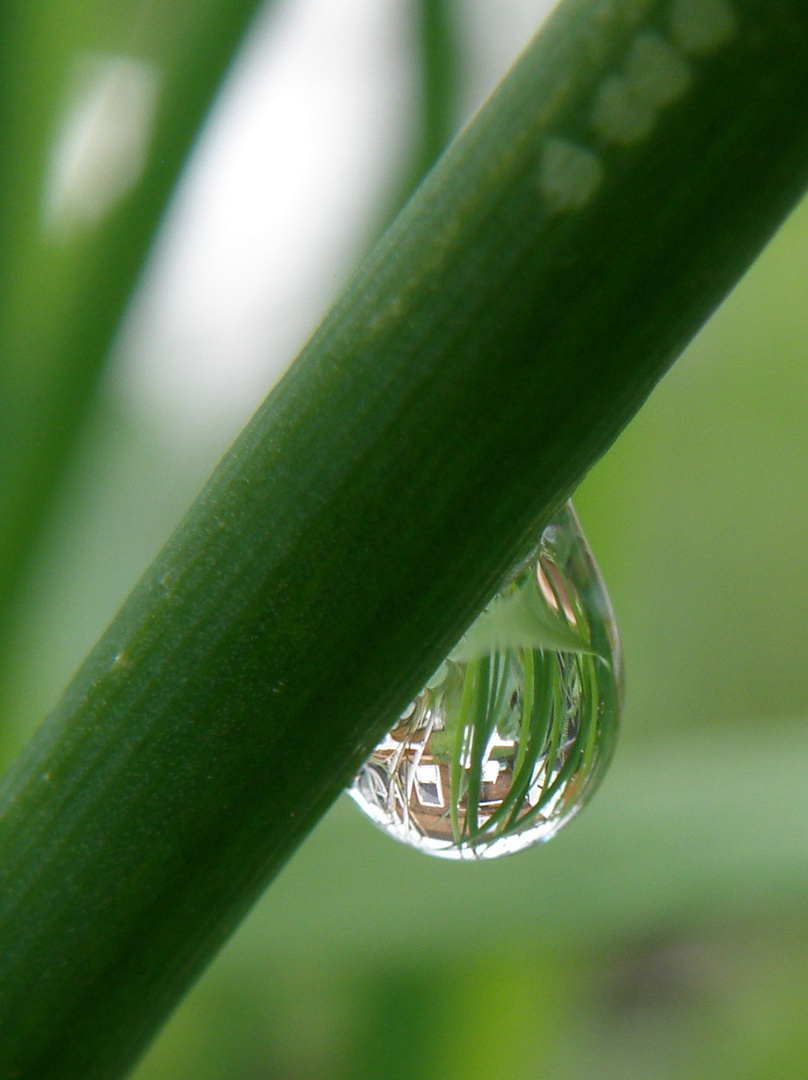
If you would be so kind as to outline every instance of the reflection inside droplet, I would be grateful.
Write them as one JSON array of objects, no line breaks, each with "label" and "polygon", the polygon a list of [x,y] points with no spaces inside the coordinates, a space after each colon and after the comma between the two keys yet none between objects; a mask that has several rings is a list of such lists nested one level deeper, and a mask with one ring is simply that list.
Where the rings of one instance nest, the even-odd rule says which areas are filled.
[{"label": "reflection inside droplet", "polygon": [[606,592],[570,503],[542,531],[538,546],[474,624],[376,748],[357,775],[348,793],[378,826],[397,839],[425,852],[454,859],[493,858],[550,838],[583,806],[597,785],[612,754],[618,723],[621,671],[616,627]]},{"label": "reflection inside droplet", "polygon": [[45,227],[51,232],[64,233],[97,225],[136,184],[145,168],[155,112],[159,79],[157,70],[153,65],[125,56],[100,54],[83,56],[74,65],[65,102],[61,124],[52,145],[45,185],[43,212]]}]

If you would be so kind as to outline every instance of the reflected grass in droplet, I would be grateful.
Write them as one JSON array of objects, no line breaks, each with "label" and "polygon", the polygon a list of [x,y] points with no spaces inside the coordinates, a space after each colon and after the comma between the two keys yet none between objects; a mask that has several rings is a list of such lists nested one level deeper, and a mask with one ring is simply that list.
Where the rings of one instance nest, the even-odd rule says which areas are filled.
[{"label": "reflected grass in droplet", "polygon": [[380,828],[416,849],[444,857],[464,859],[493,858],[550,838],[585,804],[601,777],[614,749],[620,700],[621,666],[615,623],[606,592],[570,503],[544,529],[535,551],[488,606],[373,753],[355,778],[349,793]]}]

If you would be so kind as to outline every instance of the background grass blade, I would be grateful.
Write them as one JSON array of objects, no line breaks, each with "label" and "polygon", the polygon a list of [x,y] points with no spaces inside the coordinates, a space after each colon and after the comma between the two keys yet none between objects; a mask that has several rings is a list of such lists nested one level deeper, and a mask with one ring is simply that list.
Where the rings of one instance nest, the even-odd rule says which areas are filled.
[{"label": "background grass blade", "polygon": [[0,645],[14,610],[14,588],[80,423],[114,331],[172,187],[232,53],[256,5],[255,0],[216,0],[203,4],[187,0],[171,2],[80,0],[67,6],[54,1],[41,4],[6,3],[2,18],[0,128],[4,151],[0,165],[0,246],[4,278],[0,294]]},{"label": "background grass blade", "polygon": [[416,130],[409,163],[390,203],[392,211],[385,223],[398,211],[436,161],[450,140],[457,126],[459,109],[459,44],[457,31],[458,13],[451,0],[419,0],[411,6],[414,17],[414,35],[417,88]]},{"label": "background grass blade", "polygon": [[[681,23],[689,4],[573,2],[560,8],[545,32],[397,220],[290,373],[258,413],[3,786],[0,796],[0,1070],[23,1078],[112,1077],[123,1069],[271,876],[340,790],[392,719],[404,708],[566,495],[627,421],[667,365],[766,239],[806,182],[808,151],[808,13],[802,3],[716,5],[731,15],[705,42],[703,21]],[[648,79],[645,58],[662,47],[670,67],[663,84]]]}]

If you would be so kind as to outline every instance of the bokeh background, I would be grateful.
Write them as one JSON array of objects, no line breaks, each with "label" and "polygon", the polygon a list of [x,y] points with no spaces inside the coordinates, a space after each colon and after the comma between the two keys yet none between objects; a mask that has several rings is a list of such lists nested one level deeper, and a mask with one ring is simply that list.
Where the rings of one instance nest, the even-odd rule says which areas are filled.
[{"label": "bokeh background", "polygon": [[[137,1080],[528,1080],[758,1079],[808,1076],[808,210],[802,205],[581,487],[575,504],[612,596],[624,644],[628,689],[622,738],[612,770],[589,809],[550,844],[492,864],[458,865],[421,856],[382,836],[344,797],[310,837],[176,1014],[136,1073]],[[22,744],[185,509],[226,445],[292,357],[388,214],[406,166],[419,107],[409,0],[279,0],[261,16],[206,131],[118,342],[90,420],[33,563],[0,704],[3,760]],[[457,0],[455,15],[459,124],[477,107],[551,5],[535,0]]]}]

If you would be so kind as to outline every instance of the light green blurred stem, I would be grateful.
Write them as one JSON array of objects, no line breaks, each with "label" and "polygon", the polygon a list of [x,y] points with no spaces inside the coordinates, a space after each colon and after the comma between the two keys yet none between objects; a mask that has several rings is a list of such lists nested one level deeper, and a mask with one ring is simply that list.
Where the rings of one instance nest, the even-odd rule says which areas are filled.
[{"label": "light green blurred stem", "polygon": [[[0,286],[0,648],[12,620],[19,577],[84,414],[114,331],[172,187],[235,46],[255,8],[256,0],[77,0],[68,5],[52,0],[33,4],[20,1],[5,3],[0,14],[0,135],[4,149],[0,161],[0,249],[3,253]],[[70,103],[96,79],[95,114],[84,112],[84,162],[92,158],[99,168],[84,171],[76,198],[85,206],[93,202],[87,178],[115,170],[115,138],[130,133],[142,106],[145,143],[141,172],[133,165],[130,185],[98,217],[48,205],[59,141],[65,134]],[[94,122],[101,137],[94,147],[86,134]],[[154,100],[153,123],[147,123],[151,94]]]},{"label": "light green blurred stem", "polygon": [[434,163],[448,143],[457,123],[459,47],[455,25],[459,17],[456,6],[449,0],[420,0],[415,6],[416,29],[419,46],[420,102],[420,119],[417,149],[411,173],[411,186],[415,187]]},{"label": "light green blurred stem", "polygon": [[436,161],[455,131],[458,113],[460,52],[457,30],[459,14],[453,0],[419,0],[411,5],[414,22],[414,54],[417,87],[414,140],[409,159],[387,205],[379,230],[388,225]]},{"label": "light green blurred stem", "polygon": [[[244,433],[2,786],[0,807],[0,1074],[39,1080],[114,1077],[126,1068],[182,992],[458,638],[545,522],[634,412],[662,372],[757,252],[799,194],[808,176],[808,8],[802,2],[734,0],[729,35],[707,50],[697,12],[723,10],[717,3],[570,0],[392,226],[296,364]],[[643,60],[671,37],[680,41],[661,83]],[[701,46],[682,57],[682,12]]]}]

